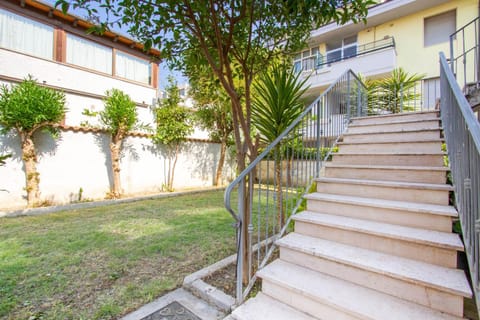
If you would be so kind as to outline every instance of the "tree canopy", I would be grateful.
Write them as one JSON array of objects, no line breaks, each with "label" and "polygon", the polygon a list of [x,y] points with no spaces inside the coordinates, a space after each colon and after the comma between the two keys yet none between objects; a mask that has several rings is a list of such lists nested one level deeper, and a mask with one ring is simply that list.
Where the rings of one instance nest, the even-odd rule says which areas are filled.
[{"label": "tree canopy", "polygon": [[65,97],[64,93],[39,86],[33,78],[30,76],[19,84],[10,88],[4,85],[0,89],[0,124],[4,133],[14,129],[18,133],[24,133],[33,134],[39,129],[47,129],[51,131],[56,129],[51,126],[59,123],[63,118],[66,110],[65,105]]},{"label": "tree canopy", "polygon": [[256,74],[263,69],[276,55],[290,54],[302,48],[312,29],[330,22],[342,24],[351,21],[358,22],[365,19],[368,6],[375,3],[371,0],[362,0],[296,1],[234,0],[230,1],[216,0],[168,0],[163,1],[157,0],[59,0],[55,3],[65,11],[71,6],[85,8],[89,16],[95,16],[99,6],[106,11],[107,20],[103,21],[97,29],[102,30],[114,26],[123,26],[148,48],[154,46],[161,50],[163,56],[170,65],[181,71],[188,67],[188,56],[193,54],[201,57],[210,68],[230,98],[238,165],[241,171],[244,167],[247,154],[251,158],[256,157],[256,146],[250,135],[251,123],[251,85]]},{"label": "tree canopy", "polygon": [[22,150],[22,160],[24,164],[28,207],[40,205],[39,174],[36,167],[37,161],[37,154],[35,149],[34,134],[39,130],[46,130],[55,138],[58,133],[58,124],[64,117],[66,111],[65,104],[65,94],[40,85],[30,76],[17,85],[13,85],[9,87],[5,85],[0,88],[0,121],[1,131],[5,132],[14,131],[20,138]]}]

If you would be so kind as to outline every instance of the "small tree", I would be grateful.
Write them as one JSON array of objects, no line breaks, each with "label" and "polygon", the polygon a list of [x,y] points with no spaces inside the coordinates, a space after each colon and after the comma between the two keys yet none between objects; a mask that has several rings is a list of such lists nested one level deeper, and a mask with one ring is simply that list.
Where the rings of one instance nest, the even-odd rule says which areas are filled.
[{"label": "small tree", "polygon": [[13,131],[20,136],[22,152],[22,158],[25,168],[27,199],[28,206],[32,207],[40,204],[39,175],[36,168],[37,162],[37,155],[34,142],[34,134],[40,130],[45,130],[50,133],[55,139],[58,134],[57,124],[63,119],[66,111],[65,104],[65,97],[64,93],[47,88],[39,86],[33,78],[30,76],[19,84],[9,87],[4,85],[0,89],[0,124],[3,132]]},{"label": "small tree", "polygon": [[231,114],[231,102],[223,87],[219,86],[210,68],[200,61],[199,57],[193,56],[190,58],[197,60],[196,68],[187,70],[190,86],[189,94],[195,102],[196,111],[194,118],[198,126],[208,132],[211,140],[220,144],[220,155],[216,171],[214,183],[215,186],[220,185],[222,177],[227,148],[234,144],[232,133],[234,129]]},{"label": "small tree", "polygon": [[[252,108],[252,120],[255,127],[260,132],[260,141],[266,144],[270,144],[301,114],[304,109],[304,104],[301,97],[308,88],[305,84],[307,79],[299,80],[300,74],[295,72],[292,68],[284,65],[276,64],[272,67],[271,72],[266,72],[261,75],[259,81],[254,84],[254,94]],[[273,150],[275,174],[275,180],[277,184],[276,208],[278,216],[279,226],[279,231],[285,223],[285,212],[283,204],[283,199],[281,175],[281,152],[282,144],[278,144]]]},{"label": "small tree", "polygon": [[156,131],[153,137],[154,143],[165,145],[167,150],[167,157],[168,165],[166,177],[166,182],[163,187],[168,191],[173,191],[173,185],[175,169],[181,144],[186,141],[188,135],[194,131],[190,122],[191,115],[187,108],[180,105],[181,100],[177,84],[172,77],[169,77],[166,89],[166,97],[159,102],[159,106],[154,110],[156,125]]},{"label": "small tree", "polygon": [[214,185],[217,186],[221,184],[226,155],[227,148],[234,144],[232,136],[233,128],[233,123],[229,111],[229,104],[219,102],[218,104],[211,104],[199,106],[195,114],[197,122],[200,127],[208,131],[210,139],[215,142],[220,143],[220,154],[215,176]]},{"label": "small tree", "polygon": [[[111,158],[111,171],[113,182],[109,196],[113,198],[119,198],[122,194],[120,173],[121,169],[120,164],[120,160],[121,152],[124,140],[131,131],[142,126],[138,121],[138,117],[135,104],[127,94],[117,89],[112,89],[106,92],[106,97],[104,100],[105,107],[103,111],[97,112],[92,112],[88,110],[84,110],[84,115],[91,116],[98,116],[101,126],[109,133],[110,139],[109,145]],[[92,127],[87,121],[82,125]]]}]

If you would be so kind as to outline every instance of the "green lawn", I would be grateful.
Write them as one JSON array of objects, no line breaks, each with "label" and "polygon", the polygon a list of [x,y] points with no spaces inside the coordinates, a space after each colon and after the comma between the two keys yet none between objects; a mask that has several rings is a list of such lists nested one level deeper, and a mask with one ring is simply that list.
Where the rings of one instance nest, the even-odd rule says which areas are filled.
[{"label": "green lawn", "polygon": [[235,249],[235,234],[231,224],[233,220],[223,207],[223,191],[211,192],[95,208],[69,211],[47,215],[16,218],[0,218],[0,319],[114,319],[131,311],[175,288],[180,286],[185,276],[233,253]]}]

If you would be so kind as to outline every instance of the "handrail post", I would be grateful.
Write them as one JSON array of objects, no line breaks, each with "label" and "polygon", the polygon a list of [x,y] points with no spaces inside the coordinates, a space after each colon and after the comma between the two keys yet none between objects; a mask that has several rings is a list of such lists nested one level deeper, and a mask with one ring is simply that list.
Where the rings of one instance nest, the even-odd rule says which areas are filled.
[{"label": "handrail post", "polygon": [[455,33],[451,35],[450,36],[450,68],[453,74],[454,73],[455,75],[454,64],[454,52],[453,41],[455,34]]},{"label": "handrail post", "polygon": [[362,101],[361,86],[358,86],[357,91],[357,113],[358,117],[360,117],[362,113]]},{"label": "handrail post", "polygon": [[321,101],[320,99],[317,103],[317,107],[316,126],[316,147],[317,151],[316,156],[316,172],[315,176],[319,178],[320,169],[320,165],[322,160],[321,157],[321,152],[320,147],[321,149],[321,123],[320,119],[321,111]]},{"label": "handrail post", "polygon": [[347,113],[350,113],[351,108],[350,99],[351,84],[350,82],[351,80],[351,76],[349,71],[347,74]]},{"label": "handrail post", "polygon": [[239,306],[243,301],[243,265],[245,262],[243,258],[245,248],[244,247],[244,240],[243,240],[246,235],[244,233],[244,228],[243,224],[245,220],[245,208],[244,204],[245,192],[245,178],[241,180],[238,186],[238,216],[240,221],[239,223],[237,232],[238,236],[237,262],[236,271],[237,275],[236,292],[236,301]]},{"label": "handrail post", "polygon": [[[403,83],[400,84],[399,93],[399,101],[394,101],[397,103],[399,103],[399,113],[403,113]],[[395,110],[394,113],[396,113],[395,111],[397,110]]]}]

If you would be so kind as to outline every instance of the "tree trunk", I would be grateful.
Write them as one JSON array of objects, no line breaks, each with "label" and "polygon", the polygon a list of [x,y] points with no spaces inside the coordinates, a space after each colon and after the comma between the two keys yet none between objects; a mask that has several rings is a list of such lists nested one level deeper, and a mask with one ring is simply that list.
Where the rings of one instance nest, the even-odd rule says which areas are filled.
[{"label": "tree trunk", "polygon": [[117,139],[112,137],[112,140],[110,144],[111,159],[112,165],[112,173],[113,183],[111,191],[111,196],[114,198],[120,198],[121,194],[122,194],[120,174],[120,152],[122,143],[122,139]]},{"label": "tree trunk", "polygon": [[217,166],[216,175],[214,183],[214,186],[217,186],[221,184],[221,182],[223,171],[224,164],[226,151],[227,146],[226,143],[226,139],[222,139],[220,152],[220,156],[219,161]]},{"label": "tree trunk", "polygon": [[40,201],[39,190],[39,173],[37,172],[36,165],[37,158],[36,156],[35,147],[31,135],[27,135],[22,138],[22,158],[24,163],[25,169],[26,184],[27,198],[27,207],[34,207],[38,205]]},{"label": "tree trunk", "polygon": [[173,191],[173,185],[175,170],[176,164],[178,159],[179,145],[180,144],[176,144],[175,149],[173,152],[173,155],[170,155],[171,162],[173,159],[173,162],[170,169],[169,167],[169,178],[168,185],[169,191]]}]

